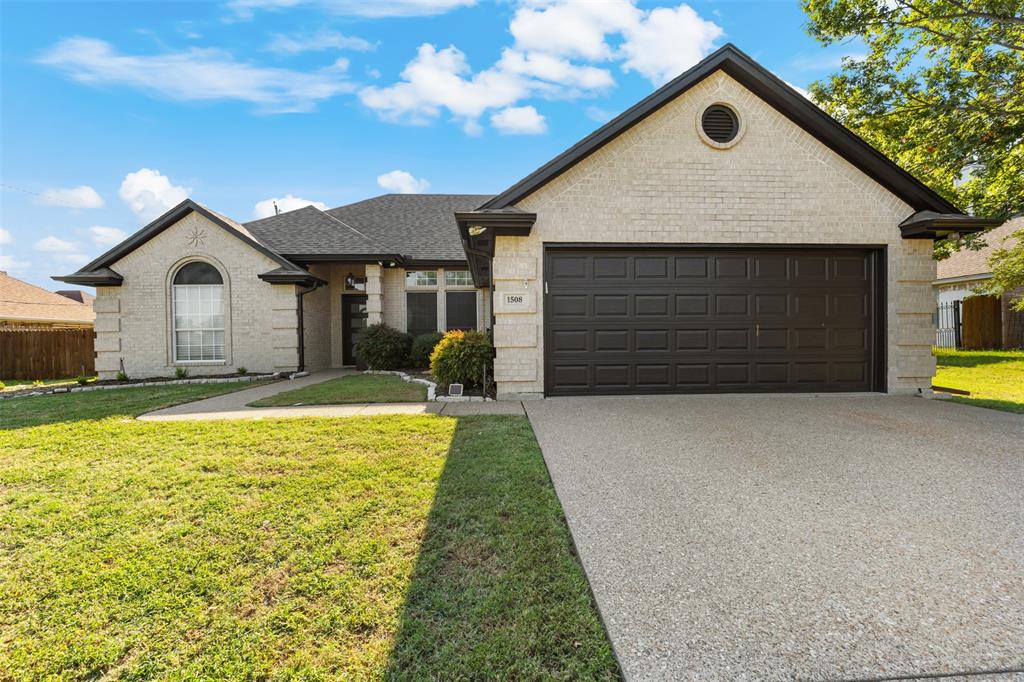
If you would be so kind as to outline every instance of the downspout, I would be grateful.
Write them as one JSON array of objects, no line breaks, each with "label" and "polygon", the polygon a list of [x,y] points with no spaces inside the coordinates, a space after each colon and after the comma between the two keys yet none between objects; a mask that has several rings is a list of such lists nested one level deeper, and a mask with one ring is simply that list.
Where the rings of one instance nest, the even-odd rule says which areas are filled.
[{"label": "downspout", "polygon": [[296,292],[297,301],[298,341],[298,365],[297,372],[305,372],[304,361],[304,308],[303,297],[319,288],[322,283],[315,281],[311,287],[303,291]]}]

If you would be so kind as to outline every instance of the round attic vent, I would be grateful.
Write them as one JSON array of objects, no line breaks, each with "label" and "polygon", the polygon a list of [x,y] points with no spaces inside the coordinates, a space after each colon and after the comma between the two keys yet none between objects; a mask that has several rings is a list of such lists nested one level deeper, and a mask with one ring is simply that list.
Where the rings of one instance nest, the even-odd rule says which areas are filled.
[{"label": "round attic vent", "polygon": [[724,105],[716,104],[706,108],[701,117],[701,129],[710,140],[720,144],[730,143],[736,136],[739,130],[739,121],[734,111]]}]

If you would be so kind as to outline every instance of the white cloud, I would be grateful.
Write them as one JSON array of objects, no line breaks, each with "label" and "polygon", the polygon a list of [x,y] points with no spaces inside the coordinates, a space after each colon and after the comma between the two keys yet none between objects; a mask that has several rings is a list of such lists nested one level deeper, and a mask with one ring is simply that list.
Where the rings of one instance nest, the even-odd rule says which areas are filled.
[{"label": "white cloud", "polygon": [[619,114],[603,108],[595,106],[588,106],[585,111],[587,117],[600,123],[606,123]]},{"label": "white cloud", "polygon": [[231,0],[228,5],[240,19],[250,19],[256,10],[279,10],[291,8],[301,4],[311,4],[316,5],[329,12],[340,15],[357,16],[372,18],[423,16],[442,14],[458,8],[475,4],[476,0]]},{"label": "white cloud", "polygon": [[144,168],[126,175],[120,187],[119,196],[128,205],[131,210],[145,222],[149,222],[186,199],[191,190],[187,187],[172,185],[169,179],[157,170]]},{"label": "white cloud", "polygon": [[102,226],[91,226],[87,230],[94,244],[98,246],[108,246],[116,244],[122,241],[127,236],[125,232],[117,228]]},{"label": "white cloud", "polygon": [[263,218],[275,215],[274,203],[277,207],[281,213],[299,209],[311,205],[321,210],[325,210],[329,207],[322,202],[305,199],[288,194],[284,197],[278,198],[272,198],[260,201],[255,204],[253,215],[255,219]]},{"label": "white cloud", "polygon": [[462,122],[473,121],[487,109],[507,106],[527,95],[530,89],[524,79],[515,75],[492,69],[471,76],[471,70],[464,54],[452,45],[439,51],[432,44],[422,44],[418,50],[417,57],[407,64],[402,73],[403,81],[389,87],[380,88],[372,86],[363,89],[359,94],[363,102],[388,120],[403,120],[413,123],[424,123],[438,116],[444,107]]},{"label": "white cloud", "polygon": [[627,0],[613,0],[604,2],[573,2],[561,1],[521,7],[516,11],[509,27],[518,48],[595,61],[603,61],[612,58],[613,49],[606,41],[606,34],[618,32],[622,27],[636,22],[637,9]]},{"label": "white cloud", "polygon": [[320,51],[332,49],[344,49],[365,52],[374,50],[376,46],[363,38],[348,36],[334,31],[322,30],[314,34],[308,35],[292,35],[276,34],[266,49],[277,54],[291,55],[314,51]]},{"label": "white cloud", "polygon": [[321,101],[354,90],[354,86],[338,70],[329,68],[307,73],[288,69],[261,67],[238,61],[224,50],[192,48],[185,51],[133,56],[119,53],[107,42],[93,38],[77,37],[62,40],[40,57],[39,62],[64,71],[75,81],[95,85],[122,85],[175,100],[188,101],[236,100],[255,104],[260,112],[273,113],[310,111]]},{"label": "white cloud", "polygon": [[658,87],[695,64],[712,49],[713,42],[723,35],[723,29],[714,23],[703,19],[689,5],[681,4],[675,8],[656,8],[644,13],[640,20],[623,28],[624,41],[619,51],[625,58],[623,69],[627,71],[636,70]]},{"label": "white cloud", "polygon": [[55,256],[56,260],[76,266],[82,265],[90,261],[89,257],[83,254],[75,253],[71,253],[67,254],[60,254]]},{"label": "white cloud", "polygon": [[487,69],[473,72],[464,53],[453,45],[442,49],[425,42],[392,86],[368,86],[359,92],[362,102],[386,120],[420,124],[431,122],[446,112],[470,134],[480,133],[479,117],[491,110],[492,120],[503,121],[500,110],[524,108],[519,104],[527,98],[573,98],[594,95],[615,85],[610,70],[594,64],[618,62],[624,72],[636,71],[658,86],[695,64],[712,49],[714,41],[724,34],[720,26],[703,19],[686,3],[647,10],[638,8],[631,0],[607,0],[603,2],[575,2],[571,0],[527,0],[516,11],[508,27],[515,43],[503,50],[500,59]]},{"label": "white cloud", "polygon": [[72,188],[56,188],[48,189],[41,193],[34,203],[45,205],[62,206],[72,208],[100,208],[104,206],[104,201],[94,188],[84,185]]},{"label": "white cloud", "polygon": [[493,126],[502,133],[511,134],[541,134],[547,131],[546,119],[532,106],[524,106],[522,107],[510,107],[493,114],[490,119]]},{"label": "white cloud", "polygon": [[31,266],[31,261],[16,260],[13,256],[0,255],[0,270],[7,272],[19,272],[28,270]]},{"label": "white cloud", "polygon": [[378,176],[377,181],[378,185],[384,189],[401,194],[415,194],[424,192],[429,188],[430,184],[427,180],[414,177],[411,173],[401,170],[394,170]]},{"label": "white cloud", "polygon": [[63,253],[75,251],[76,247],[73,243],[59,238],[55,236],[48,236],[37,241],[34,245],[34,249],[44,252],[53,253]]},{"label": "white cloud", "polygon": [[10,231],[0,228],[0,246],[13,244],[13,237]]}]

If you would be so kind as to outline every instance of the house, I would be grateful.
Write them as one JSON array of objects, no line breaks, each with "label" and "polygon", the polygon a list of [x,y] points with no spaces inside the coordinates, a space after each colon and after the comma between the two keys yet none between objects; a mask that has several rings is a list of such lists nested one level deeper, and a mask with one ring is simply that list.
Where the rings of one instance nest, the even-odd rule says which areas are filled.
[{"label": "house", "polygon": [[7,273],[0,270],[0,329],[16,327],[21,328],[92,328],[95,316],[91,303],[80,301],[49,291],[12,277]]},{"label": "house", "polygon": [[351,341],[366,324],[381,321],[410,332],[475,325],[494,330],[496,386],[500,397],[688,392],[862,391],[914,392],[929,387],[933,371],[932,240],[952,232],[973,232],[1000,224],[964,214],[729,44],[498,195],[388,195],[325,211],[309,207],[243,225],[189,200],[62,281],[97,286],[97,370],[111,377],[122,360],[129,375],[167,374],[180,364],[198,373],[310,369],[351,364]]},{"label": "house", "polygon": [[87,292],[80,290],[57,290],[57,294],[91,307],[95,297]]},{"label": "house", "polygon": [[[937,274],[933,284],[937,304],[943,306],[973,295],[977,286],[992,276],[989,260],[998,248],[1011,248],[1017,241],[1013,234],[1024,229],[1024,215],[1015,217],[984,235],[985,247],[979,250],[962,250],[937,263]],[[1012,311],[1010,304],[1014,297],[1024,295],[1024,291],[1004,294],[999,305],[1001,316],[999,321],[1001,328],[1002,348],[1024,348],[1024,312]]]}]

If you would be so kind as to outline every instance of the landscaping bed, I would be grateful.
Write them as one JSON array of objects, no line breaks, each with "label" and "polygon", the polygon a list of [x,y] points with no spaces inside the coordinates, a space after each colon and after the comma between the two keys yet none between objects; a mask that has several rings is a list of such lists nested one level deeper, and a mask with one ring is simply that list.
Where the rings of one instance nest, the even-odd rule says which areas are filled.
[{"label": "landscaping bed", "polygon": [[4,417],[30,403],[67,406],[61,414],[21,415],[20,427],[0,431],[0,656],[7,679],[196,678],[269,679],[613,679],[619,675],[528,420],[522,417],[451,418],[429,415],[365,418],[153,423],[104,416],[82,401],[122,399],[123,405],[106,405],[107,415],[135,415],[155,391],[230,391],[229,385],[210,384],[30,398],[3,405]]}]

